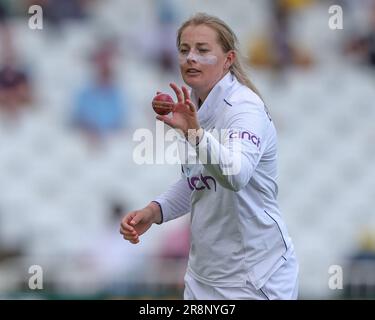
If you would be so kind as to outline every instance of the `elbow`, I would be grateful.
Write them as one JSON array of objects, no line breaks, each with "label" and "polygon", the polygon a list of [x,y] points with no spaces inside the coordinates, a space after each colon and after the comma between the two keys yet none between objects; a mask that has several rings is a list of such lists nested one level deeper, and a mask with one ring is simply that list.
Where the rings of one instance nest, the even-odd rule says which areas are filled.
[{"label": "elbow", "polygon": [[241,170],[241,171],[235,174],[232,172],[227,172],[223,174],[218,175],[214,175],[220,185],[225,188],[231,191],[238,192],[245,188],[249,182],[251,177],[251,172]]},{"label": "elbow", "polygon": [[250,180],[253,173],[253,169],[248,167],[249,166],[246,166],[241,168],[237,167],[236,169],[238,170],[233,170],[230,174],[225,177],[227,177],[226,179],[228,184],[228,188],[232,191],[237,192],[241,190],[246,187]]},{"label": "elbow", "polygon": [[234,192],[238,192],[245,188],[245,187],[247,184],[248,183],[244,183],[240,182],[242,183],[237,183],[233,186],[233,190]]}]

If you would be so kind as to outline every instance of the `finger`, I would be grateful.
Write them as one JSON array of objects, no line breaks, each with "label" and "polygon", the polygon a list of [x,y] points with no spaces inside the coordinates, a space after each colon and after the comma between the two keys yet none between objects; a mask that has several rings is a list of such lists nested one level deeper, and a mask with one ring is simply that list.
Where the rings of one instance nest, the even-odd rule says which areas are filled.
[{"label": "finger", "polygon": [[122,221],[122,222],[120,226],[124,231],[126,231],[130,232],[134,231],[134,230],[133,226],[130,225],[130,221],[134,218],[131,216],[127,217]]},{"label": "finger", "polygon": [[130,238],[124,237],[124,239],[132,243],[134,243],[134,244],[139,242],[139,237],[134,238]]},{"label": "finger", "polygon": [[191,100],[186,100],[186,104],[188,105],[190,111],[195,112],[196,112],[196,108],[194,104],[193,104]]},{"label": "finger", "polygon": [[136,213],[135,212],[131,212],[133,213],[130,213],[124,217],[121,223],[121,228],[125,229],[124,230],[132,231],[135,229],[130,225],[130,221],[132,220]]},{"label": "finger", "polygon": [[139,242],[139,238],[138,237],[134,238],[126,239],[128,241],[133,242],[131,243],[138,242]]},{"label": "finger", "polygon": [[122,222],[120,226],[122,228],[119,230],[123,230],[125,232],[130,232],[134,230],[134,228],[127,223]]},{"label": "finger", "polygon": [[158,115],[157,117],[156,115],[156,119],[157,119],[165,123],[171,127],[173,128],[175,127],[172,120],[169,117],[165,116]]},{"label": "finger", "polygon": [[136,244],[140,241],[138,240],[128,240],[129,242],[133,244]]},{"label": "finger", "polygon": [[174,108],[173,112],[184,113],[185,113],[190,110],[190,108],[187,104],[183,103],[179,103],[175,105]]},{"label": "finger", "polygon": [[124,234],[122,237],[127,240],[134,240],[138,239],[139,235],[137,234]]},{"label": "finger", "polygon": [[136,214],[130,222],[130,225],[134,226],[138,224],[142,219],[143,218],[141,214],[137,213],[139,214]]},{"label": "finger", "polygon": [[187,102],[185,101],[190,100],[190,95],[188,89],[184,86],[182,86],[182,90],[184,95],[184,101]]},{"label": "finger", "polygon": [[125,231],[125,229],[121,227],[120,229],[120,233],[124,235],[130,235],[128,236],[135,235],[138,233],[133,229],[131,231],[126,229]]},{"label": "finger", "polygon": [[177,97],[178,101],[178,102],[182,103],[184,101],[183,98],[183,94],[181,90],[179,88],[175,83],[171,83],[170,86],[174,91]]},{"label": "finger", "polygon": [[125,229],[121,227],[120,229],[120,233],[123,235],[133,235],[138,233],[133,229],[132,231],[126,230]]},{"label": "finger", "polygon": [[133,236],[126,234],[127,235],[123,235],[123,237],[124,239],[129,241],[134,240],[135,240],[139,237],[137,236]]}]

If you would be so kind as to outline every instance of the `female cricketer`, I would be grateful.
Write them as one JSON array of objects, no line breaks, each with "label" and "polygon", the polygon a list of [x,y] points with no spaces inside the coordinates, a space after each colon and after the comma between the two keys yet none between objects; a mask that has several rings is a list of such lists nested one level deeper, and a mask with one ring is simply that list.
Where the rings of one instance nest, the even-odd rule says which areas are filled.
[{"label": "female cricketer", "polygon": [[[124,238],[134,244],[139,243],[139,237],[154,224],[161,224],[191,212],[191,244],[185,280],[184,299],[297,299],[298,287],[298,266],[293,245],[282,218],[277,201],[277,138],[274,124],[257,90],[246,76],[240,63],[237,38],[231,29],[219,18],[200,13],[183,23],[177,34],[180,69],[183,80],[192,90],[170,84],[177,97],[177,103],[165,102],[165,106],[173,106],[172,117],[158,114],[157,119],[182,132],[188,145],[194,149],[200,161],[194,164],[182,164],[182,178],[143,209],[130,212],[122,219],[120,231]],[[223,140],[212,134],[213,130],[225,131]]]}]

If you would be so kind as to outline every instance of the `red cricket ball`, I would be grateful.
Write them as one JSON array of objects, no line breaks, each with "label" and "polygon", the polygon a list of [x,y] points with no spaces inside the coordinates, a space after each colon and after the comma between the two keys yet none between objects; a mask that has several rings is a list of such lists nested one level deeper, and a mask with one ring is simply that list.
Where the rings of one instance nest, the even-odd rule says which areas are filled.
[{"label": "red cricket ball", "polygon": [[165,115],[169,114],[172,110],[172,106],[166,106],[158,104],[158,102],[174,102],[171,96],[167,94],[161,93],[160,93],[153,98],[152,102],[152,106],[155,112],[160,115]]}]

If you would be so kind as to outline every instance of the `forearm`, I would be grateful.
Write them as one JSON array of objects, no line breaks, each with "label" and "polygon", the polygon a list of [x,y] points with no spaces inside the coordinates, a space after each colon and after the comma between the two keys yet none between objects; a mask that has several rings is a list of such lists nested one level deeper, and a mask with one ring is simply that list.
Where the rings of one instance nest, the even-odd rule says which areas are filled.
[{"label": "forearm", "polygon": [[181,179],[171,186],[168,190],[152,201],[154,207],[157,206],[160,212],[160,218],[159,223],[167,222],[167,221],[175,219],[186,214],[190,211],[191,205],[190,196],[192,191],[189,188],[186,179]]},{"label": "forearm", "polygon": [[145,207],[150,210],[152,218],[153,223],[156,224],[161,224],[162,222],[162,214],[160,205],[156,202],[154,201],[152,201]]}]

